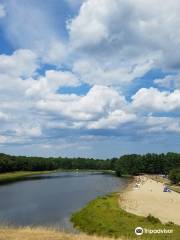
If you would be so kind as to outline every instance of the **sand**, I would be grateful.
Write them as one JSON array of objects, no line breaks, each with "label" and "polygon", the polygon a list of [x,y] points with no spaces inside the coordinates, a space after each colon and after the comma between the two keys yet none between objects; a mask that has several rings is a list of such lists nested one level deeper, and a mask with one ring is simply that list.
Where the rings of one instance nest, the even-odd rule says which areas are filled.
[{"label": "sand", "polygon": [[[163,192],[164,184],[153,180],[147,176],[140,176],[135,179],[133,184],[121,195],[121,207],[128,212],[133,213],[140,216],[147,216],[150,214],[160,219],[164,223],[171,221],[176,224],[180,225],[180,193],[174,192],[175,191],[169,192]],[[139,183],[139,188],[135,187],[137,182]]]}]

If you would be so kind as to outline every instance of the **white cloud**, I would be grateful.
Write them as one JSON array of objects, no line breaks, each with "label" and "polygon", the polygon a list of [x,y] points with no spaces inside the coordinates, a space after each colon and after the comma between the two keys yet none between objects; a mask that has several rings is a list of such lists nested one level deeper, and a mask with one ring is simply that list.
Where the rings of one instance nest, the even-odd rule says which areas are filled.
[{"label": "white cloud", "polygon": [[[84,132],[93,134],[98,129],[118,129],[117,134],[131,135],[146,131],[153,134],[158,132],[179,133],[180,126],[178,117],[180,106],[180,77],[178,72],[180,67],[179,61],[180,57],[179,47],[180,43],[179,16],[180,2],[176,0],[167,0],[165,5],[163,0],[154,0],[150,1],[140,0],[97,0],[75,1],[67,0],[71,6],[76,9],[82,3],[80,11],[68,24],[69,34],[62,32],[60,19],[53,16],[52,11],[45,6],[42,11],[42,1],[31,0],[21,3],[15,1],[4,1],[7,14],[3,21],[6,37],[17,50],[11,55],[0,55],[0,119],[2,123],[0,127],[0,143],[29,143],[37,139],[44,145],[45,138],[49,136],[53,139],[53,132],[57,137],[68,138],[65,131],[77,132],[83,136]],[[128,95],[141,83],[132,84],[135,79],[139,79],[155,67],[172,73],[165,77],[154,81],[158,86],[174,89],[173,91],[161,91],[155,88],[141,88],[132,97],[132,101],[128,101],[123,95],[125,91]],[[70,94],[59,94],[59,88],[66,86],[78,86],[82,83],[87,83],[92,87],[85,95]],[[44,63],[49,63],[48,68],[52,65],[54,70],[46,70],[46,65],[40,65]],[[38,66],[42,67],[43,74],[38,73]],[[163,117],[149,115],[151,112],[158,116],[163,113]],[[44,146],[52,145],[47,141]],[[147,86],[144,81],[142,86]],[[170,117],[172,110],[174,115]],[[62,33],[64,39],[60,38]],[[128,85],[130,90],[128,94]]]},{"label": "white cloud", "polygon": [[11,55],[3,55],[5,54],[0,55],[0,73],[3,74],[7,74],[8,76],[15,77],[28,77],[32,75],[36,70],[38,66],[37,55],[30,50],[26,49],[19,49],[21,50],[17,50]]},{"label": "white cloud", "polygon": [[148,112],[149,111],[154,111],[166,112],[178,110],[180,107],[180,90],[175,90],[173,93],[165,91],[162,92],[155,88],[152,87],[148,89],[147,88],[143,88],[141,89],[132,97],[133,103],[132,101],[132,106],[136,109],[144,110]]},{"label": "white cloud", "polygon": [[8,114],[1,112],[0,113],[0,121],[7,121],[9,118]]},{"label": "white cloud", "polygon": [[43,47],[41,51],[40,52],[37,48],[36,50],[39,54],[43,60],[44,61],[47,63],[56,65],[60,66],[61,64],[61,63],[65,62],[67,56],[69,51],[68,46],[67,46],[59,40],[53,40],[48,43],[48,44],[44,46],[44,50]]},{"label": "white cloud", "polygon": [[168,75],[163,78],[157,79],[154,80],[154,82],[158,85],[162,87],[171,88],[180,89],[180,74],[176,74],[178,75]]},{"label": "white cloud", "polygon": [[0,135],[0,144],[2,144],[6,143],[7,139],[5,136]]},{"label": "white cloud", "polygon": [[16,136],[21,137],[40,137],[42,135],[42,131],[41,131],[40,127],[29,127],[27,126],[25,127],[22,126],[16,129],[15,130]]},{"label": "white cloud", "polygon": [[81,120],[87,121],[88,120],[96,119],[102,116],[107,114],[112,111],[125,105],[126,102],[124,97],[120,96],[116,91],[108,87],[95,85],[91,89],[88,93],[87,95],[80,97],[81,96],[69,95],[70,96],[64,95],[54,96],[54,100],[53,98],[47,98],[38,102],[38,105],[37,105],[40,109],[55,113],[64,116],[72,118],[72,119]]},{"label": "white cloud", "polygon": [[146,62],[142,62],[133,66],[134,65],[124,66],[120,64],[119,65],[119,66],[109,67],[108,64],[104,65],[96,61],[94,61],[86,59],[87,60],[82,60],[75,62],[73,70],[76,74],[80,76],[81,80],[90,84],[94,84],[109,85],[119,86],[128,84],[135,79],[142,76],[148,71],[152,68],[152,63],[148,61]]},{"label": "white cloud", "polygon": [[0,6],[0,18],[5,17],[6,16],[6,12],[4,7],[1,3]]},{"label": "white cloud", "polygon": [[36,80],[32,79],[26,80],[29,84],[29,86],[26,91],[26,95],[29,96],[34,96],[38,97],[51,93],[55,93],[60,87],[67,86],[76,86],[80,83],[79,82],[76,76],[71,73],[72,72],[64,71],[49,70],[45,72],[45,76],[43,77],[41,76],[40,78]]},{"label": "white cloud", "polygon": [[150,116],[145,119],[145,124],[147,127],[148,128],[144,131],[151,132],[172,132],[179,133],[180,131],[180,119],[175,119],[171,117],[158,117]]},{"label": "white cloud", "polygon": [[180,33],[179,28],[180,20],[179,16],[180,4],[178,0],[173,1],[167,0],[165,6],[163,0],[154,0],[150,1],[138,0],[87,0],[82,5],[79,14],[69,22],[68,26],[70,37],[70,42],[71,50],[75,53],[76,59],[74,69],[81,77],[85,81],[92,84],[117,85],[121,85],[125,83],[129,83],[135,79],[140,77],[155,67],[165,70],[172,70],[180,68],[179,62],[180,52],[175,50],[179,48]]},{"label": "white cloud", "polygon": [[6,20],[3,24],[4,33],[6,34],[6,37],[14,48],[19,48],[30,49],[35,52],[45,63],[54,64],[60,65],[63,61],[67,52],[66,45],[63,40],[63,37],[60,36],[57,25],[60,27],[62,25],[53,17],[55,8],[46,7],[46,4],[42,1],[31,0],[31,2],[27,1],[19,2],[19,0],[14,0],[12,1],[4,1],[5,6],[8,14],[7,15]]},{"label": "white cloud", "polygon": [[127,113],[124,111],[120,110],[116,110],[112,112],[106,117],[104,117],[96,121],[89,124],[88,127],[91,129],[115,129],[124,124],[127,123],[131,122],[136,120],[136,115],[131,113]]}]

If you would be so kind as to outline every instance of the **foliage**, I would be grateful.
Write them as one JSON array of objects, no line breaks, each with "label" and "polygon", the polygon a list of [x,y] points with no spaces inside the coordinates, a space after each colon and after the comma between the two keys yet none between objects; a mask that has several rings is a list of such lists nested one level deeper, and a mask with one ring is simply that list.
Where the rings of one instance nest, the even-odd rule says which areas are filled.
[{"label": "foliage", "polygon": [[158,154],[153,154],[147,153],[149,154],[141,155],[132,154],[130,155],[125,155],[119,158],[116,162],[116,164],[115,169],[118,176],[129,174],[130,175],[138,175],[143,173],[152,174],[168,174],[171,169],[180,167],[180,154],[176,153]]},{"label": "foliage", "polygon": [[180,182],[180,168],[176,168],[178,169],[173,169],[170,171],[169,178],[173,184],[179,184]]},{"label": "foliage", "polygon": [[159,219],[160,218],[157,218],[153,216],[150,214],[147,216],[147,220],[152,223],[161,223]]},{"label": "foliage", "polygon": [[[98,198],[92,201],[84,208],[72,216],[71,221],[73,222],[74,226],[87,233],[93,235],[95,234],[101,236],[120,237],[124,237],[128,239],[137,239],[134,231],[136,227],[140,226],[147,229],[165,229],[163,228],[169,229],[167,225],[162,224],[158,219],[152,216],[144,217],[138,216],[127,212],[120,208],[118,201],[118,194],[112,194],[107,196]],[[152,234],[144,234],[138,238],[149,240],[147,239],[168,239],[179,240],[180,226],[175,225],[171,225],[169,228],[175,230],[171,237],[163,234],[154,235]]]},{"label": "foliage", "polygon": [[[158,154],[150,154],[150,153],[143,155],[134,154],[121,156],[120,158],[116,158],[104,160],[89,158],[65,158],[61,157],[53,158],[34,157],[18,156],[12,156],[0,153],[0,173],[10,172],[17,171],[42,171],[60,169],[65,169],[69,170],[74,169],[102,170],[115,170],[118,176],[125,175],[138,175],[143,173],[152,174],[167,174],[173,169],[177,169],[180,165],[180,154],[176,153]],[[172,175],[175,173],[173,171]]]},{"label": "foliage", "polygon": [[100,170],[107,170],[111,169],[111,161],[109,160],[99,160],[84,158],[64,158],[60,157],[56,158],[31,157],[21,156],[12,156],[4,154],[0,154],[0,173],[10,172],[17,171],[42,171],[60,169],[79,169]]}]

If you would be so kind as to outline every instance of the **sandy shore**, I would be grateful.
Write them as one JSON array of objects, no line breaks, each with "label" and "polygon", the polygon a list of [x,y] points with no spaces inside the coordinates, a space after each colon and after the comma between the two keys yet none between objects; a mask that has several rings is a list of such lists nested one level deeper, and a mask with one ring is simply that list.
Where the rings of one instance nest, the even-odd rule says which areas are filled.
[{"label": "sandy shore", "polygon": [[[163,183],[157,182],[146,176],[135,177],[135,181],[132,184],[121,196],[121,207],[127,211],[141,216],[147,216],[150,214],[158,218],[164,223],[171,221],[179,225],[180,225],[180,194],[173,191],[171,192],[163,192],[164,187]],[[136,183],[139,183],[137,187],[136,188]]]}]

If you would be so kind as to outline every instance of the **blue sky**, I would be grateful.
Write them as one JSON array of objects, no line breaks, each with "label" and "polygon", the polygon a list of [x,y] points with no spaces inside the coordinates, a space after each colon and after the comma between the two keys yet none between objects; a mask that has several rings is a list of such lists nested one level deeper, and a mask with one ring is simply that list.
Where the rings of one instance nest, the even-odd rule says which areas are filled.
[{"label": "blue sky", "polygon": [[142,0],[61,0],[21,0],[0,0],[0,152],[22,155],[60,156],[79,156],[103,158],[108,158],[128,153],[135,153],[179,151],[180,137],[180,50],[180,33],[179,29],[180,19],[179,15],[180,5],[179,1],[167,0],[165,6],[162,0],[153,0],[149,2]]}]

